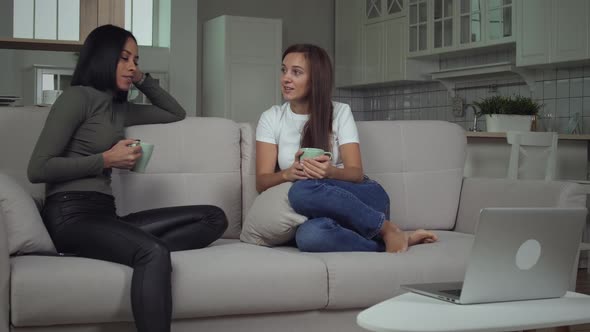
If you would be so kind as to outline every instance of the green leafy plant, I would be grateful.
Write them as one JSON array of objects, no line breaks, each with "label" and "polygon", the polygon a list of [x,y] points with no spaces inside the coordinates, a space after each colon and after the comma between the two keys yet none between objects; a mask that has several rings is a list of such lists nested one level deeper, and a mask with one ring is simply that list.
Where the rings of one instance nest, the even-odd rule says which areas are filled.
[{"label": "green leafy plant", "polygon": [[505,114],[526,115],[537,115],[542,105],[533,100],[530,97],[516,96],[509,99],[505,106]]},{"label": "green leafy plant", "polygon": [[531,98],[517,95],[512,97],[495,96],[484,98],[480,101],[474,103],[480,110],[480,114],[498,114],[521,115],[537,115],[542,105]]},{"label": "green leafy plant", "polygon": [[490,97],[482,98],[481,101],[474,102],[474,105],[478,107],[481,110],[477,113],[484,114],[503,114],[505,105],[507,98],[500,96],[492,96]]}]

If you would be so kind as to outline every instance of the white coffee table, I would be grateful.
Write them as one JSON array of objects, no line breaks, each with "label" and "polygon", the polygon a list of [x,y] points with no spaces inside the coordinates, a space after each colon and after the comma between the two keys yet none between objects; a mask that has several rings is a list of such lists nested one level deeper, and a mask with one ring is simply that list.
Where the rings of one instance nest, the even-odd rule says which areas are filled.
[{"label": "white coffee table", "polygon": [[569,291],[564,297],[555,299],[494,303],[486,304],[464,305],[453,304],[425,296],[412,293],[406,293],[375,305],[361,312],[357,317],[357,324],[370,331],[387,332],[397,331],[402,332],[420,331],[424,332],[433,331],[441,332],[478,331],[511,331],[583,324],[590,322],[590,296]]}]

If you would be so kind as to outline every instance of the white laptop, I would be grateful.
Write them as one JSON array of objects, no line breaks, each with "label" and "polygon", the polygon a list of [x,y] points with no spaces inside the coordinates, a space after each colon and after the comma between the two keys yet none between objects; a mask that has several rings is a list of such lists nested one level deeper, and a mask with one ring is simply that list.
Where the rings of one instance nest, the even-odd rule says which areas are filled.
[{"label": "white laptop", "polygon": [[511,301],[562,297],[568,290],[588,211],[584,208],[485,208],[481,210],[474,241],[463,282],[402,285],[401,287],[410,291],[458,304],[466,304]]}]

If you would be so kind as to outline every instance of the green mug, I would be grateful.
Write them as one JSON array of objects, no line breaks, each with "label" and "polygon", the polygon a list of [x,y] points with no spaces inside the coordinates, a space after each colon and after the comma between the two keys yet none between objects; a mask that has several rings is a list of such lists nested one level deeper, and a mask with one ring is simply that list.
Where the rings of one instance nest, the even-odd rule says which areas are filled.
[{"label": "green mug", "polygon": [[327,152],[322,149],[316,148],[302,148],[299,150],[303,150],[303,154],[300,156],[300,160],[307,159],[312,159],[319,156],[325,155],[329,156],[330,159],[332,159],[332,154],[331,152]]},{"label": "green mug", "polygon": [[149,143],[145,142],[139,142],[139,143],[135,143],[130,146],[136,146],[136,144],[138,144],[142,149],[142,155],[136,162],[134,166],[131,170],[131,171],[141,173],[145,173],[147,165],[151,157],[154,148],[154,144]]}]

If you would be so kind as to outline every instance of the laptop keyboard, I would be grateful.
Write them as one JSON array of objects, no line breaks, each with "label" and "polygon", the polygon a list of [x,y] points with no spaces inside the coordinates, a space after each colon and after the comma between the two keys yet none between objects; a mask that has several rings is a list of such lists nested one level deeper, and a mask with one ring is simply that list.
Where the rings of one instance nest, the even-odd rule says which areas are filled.
[{"label": "laptop keyboard", "polygon": [[460,297],[461,293],[461,289],[453,289],[449,290],[442,290],[439,292],[452,295],[458,297]]}]

